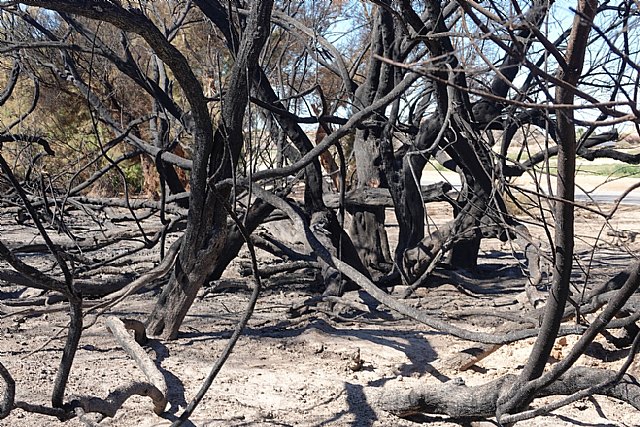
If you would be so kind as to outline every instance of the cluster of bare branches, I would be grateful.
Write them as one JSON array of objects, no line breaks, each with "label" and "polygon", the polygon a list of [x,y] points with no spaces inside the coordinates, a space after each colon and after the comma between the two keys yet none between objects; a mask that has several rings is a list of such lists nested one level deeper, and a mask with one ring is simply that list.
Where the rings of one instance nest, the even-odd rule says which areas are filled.
[{"label": "cluster of bare branches", "polygon": [[[103,401],[90,398],[65,402],[65,386],[82,332],[117,303],[145,287],[165,285],[144,325],[130,321],[141,343],[147,335],[174,340],[199,290],[222,275],[244,245],[250,249],[255,283],[250,304],[229,345],[200,392],[176,424],[188,418],[212,382],[251,313],[267,270],[256,263],[254,245],[286,261],[284,269],[315,268],[323,283],[325,301],[333,301],[357,287],[396,312],[455,337],[495,346],[537,336],[528,362],[519,375],[504,377],[480,387],[453,386],[400,392],[391,389],[379,405],[403,417],[422,411],[458,417],[495,417],[503,425],[540,414],[526,409],[536,396],[570,394],[547,411],[588,394],[606,394],[623,400],[640,410],[640,386],[626,371],[638,348],[638,260],[629,253],[630,267],[604,283],[592,284],[586,274],[581,287],[570,298],[576,269],[574,219],[578,208],[611,220],[635,185],[620,195],[614,207],[602,208],[591,201],[576,201],[576,160],[612,159],[632,166],[640,163],[640,154],[619,148],[624,135],[638,135],[638,5],[630,0],[613,3],[582,0],[568,10],[547,0],[517,1],[352,1],[330,2],[174,0],[164,2],[27,0],[0,2],[0,66],[5,70],[0,95],[0,212],[5,219],[36,227],[40,239],[30,244],[11,242],[0,235],[0,282],[45,290],[69,306],[69,329],[49,408],[16,401],[11,373],[0,363],[4,385],[0,419],[18,408],[67,418],[97,412],[110,417],[131,393],[151,396],[157,414],[166,406],[166,386],[116,318],[108,318],[109,327],[147,375],[149,382],[125,385]],[[475,271],[483,239],[501,239],[524,258],[522,283],[531,304],[530,311],[491,334],[457,326],[393,297],[384,289],[403,283],[410,291],[429,284],[437,272]],[[629,361],[621,371],[590,371],[573,365],[597,335],[622,327],[632,336],[621,345],[628,349]],[[267,222],[285,217],[304,238],[306,248],[291,248],[258,228]],[[545,371],[555,338],[571,333],[582,337],[566,359]],[[461,185],[443,182],[426,186],[420,181],[426,165],[458,173]],[[450,222],[438,228],[429,223],[428,204],[447,201],[455,213]],[[385,226],[387,208],[392,208],[399,227],[398,245],[391,247]],[[135,263],[151,250],[157,255],[153,265],[144,264],[134,277],[120,267]],[[41,253],[42,265],[31,265],[24,255]],[[517,184],[522,176],[530,177],[533,188]],[[531,237],[533,228],[547,239]]]}]

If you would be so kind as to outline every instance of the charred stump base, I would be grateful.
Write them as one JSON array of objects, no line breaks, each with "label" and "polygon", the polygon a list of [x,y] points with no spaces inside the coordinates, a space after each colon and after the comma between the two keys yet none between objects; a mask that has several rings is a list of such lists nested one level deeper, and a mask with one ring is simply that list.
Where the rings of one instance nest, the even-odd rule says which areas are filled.
[{"label": "charred stump base", "polygon": [[349,233],[362,263],[373,276],[381,276],[389,272],[392,266],[389,246],[386,232],[384,227],[385,219],[385,214],[384,207],[375,207],[373,208],[362,208],[358,210],[350,209],[352,219]]}]

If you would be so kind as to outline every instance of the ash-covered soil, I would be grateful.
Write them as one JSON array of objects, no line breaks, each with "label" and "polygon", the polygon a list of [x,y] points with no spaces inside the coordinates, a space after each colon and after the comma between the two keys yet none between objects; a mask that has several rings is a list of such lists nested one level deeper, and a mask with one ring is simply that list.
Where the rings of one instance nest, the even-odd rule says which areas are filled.
[{"label": "ash-covered soil", "polygon": [[[459,369],[468,352],[475,344],[448,336],[393,313],[380,305],[372,314],[364,314],[346,305],[338,316],[320,309],[292,319],[289,309],[316,295],[319,287],[289,273],[267,282],[247,329],[191,420],[196,426],[417,426],[416,422],[400,419],[383,411],[376,405],[379,392],[386,384],[419,381],[438,383],[460,378],[468,385],[482,384],[507,373],[518,373],[526,362],[533,338],[501,347],[466,371]],[[162,418],[154,414],[150,398],[131,397],[113,418],[100,422],[106,426],[168,426],[192,399],[230,336],[247,303],[252,279],[239,274],[248,259],[245,254],[230,267],[224,279],[200,294],[187,317],[178,340],[167,342],[153,340],[144,348],[168,381],[170,405]],[[49,404],[53,383],[64,344],[65,329],[68,321],[64,303],[33,306],[9,305],[19,300],[24,287],[0,283],[0,359],[16,380],[17,399],[36,404]],[[508,243],[489,241],[483,243],[481,265],[476,272],[459,272],[475,285],[473,292],[460,283],[433,282],[433,286],[418,289],[405,303],[429,312],[445,314],[451,323],[486,332],[499,328],[504,320],[479,315],[467,319],[456,315],[467,310],[510,310],[517,314],[530,309],[523,292],[525,280],[520,269],[521,256],[514,256]],[[584,282],[599,283],[630,264],[639,247],[633,232],[640,231],[635,207],[623,207],[609,223],[612,234],[599,216],[581,210],[577,217],[577,286]],[[102,317],[94,325],[85,330],[74,363],[66,396],[91,395],[104,398],[118,386],[132,380],[144,380],[144,376],[106,328]],[[524,426],[629,426],[640,425],[640,413],[628,405],[606,397],[585,398],[546,416],[517,424]],[[108,313],[117,317],[144,320],[153,306],[158,290],[132,296]],[[615,369],[621,366],[626,354],[599,338],[581,364]],[[63,424],[54,418],[15,410],[0,426],[83,426],[77,418]],[[33,240],[33,228],[9,228],[9,221],[3,223],[2,241],[25,242]],[[553,354],[558,361],[569,352],[577,337],[570,336],[558,342]],[[417,420],[435,426],[458,426],[444,417],[433,415]],[[429,212],[441,223],[451,216],[444,204],[441,208],[429,206]],[[22,301],[47,302],[36,291],[30,290]],[[350,292],[344,299],[357,305],[363,301],[359,292]],[[407,288],[397,285],[392,294],[401,299]],[[544,243],[544,230],[532,227],[531,232]],[[398,228],[389,226],[391,245]],[[633,364],[629,373],[640,375],[638,364]],[[132,274],[144,269],[126,265]],[[550,398],[533,402],[537,405],[554,400]],[[274,262],[261,253],[264,263]]]}]

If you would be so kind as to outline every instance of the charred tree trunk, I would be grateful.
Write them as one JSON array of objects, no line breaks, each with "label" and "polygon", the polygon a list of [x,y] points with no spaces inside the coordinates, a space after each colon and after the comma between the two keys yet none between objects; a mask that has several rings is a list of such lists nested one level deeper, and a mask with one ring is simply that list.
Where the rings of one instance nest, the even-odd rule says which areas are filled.
[{"label": "charred tree trunk", "polygon": [[[266,0],[253,4],[244,35],[238,51],[224,99],[221,123],[213,138],[209,137],[197,141],[193,164],[189,217],[183,244],[171,280],[164,290],[147,322],[147,327],[149,334],[171,339],[176,337],[180,326],[198,291],[220,261],[227,239],[226,213],[223,205],[229,194],[229,190],[218,193],[210,188],[209,181],[216,182],[230,177],[240,154],[243,140],[243,119],[249,96],[250,81],[247,76],[252,76],[258,62],[260,52],[269,32],[269,23],[272,1]],[[204,103],[204,109],[210,124],[209,111],[200,86],[199,91],[200,102]]]},{"label": "charred tree trunk", "polygon": [[[316,225],[326,227],[325,232],[333,246],[342,257],[359,271],[368,276],[366,270],[358,258],[350,238],[341,227],[334,212],[326,207],[323,201],[323,183],[320,162],[315,158],[305,169],[305,182],[304,201],[306,217],[310,222],[314,216],[323,220],[316,220]],[[217,1],[207,2],[196,0],[196,3],[207,17],[216,25],[225,36],[229,48],[233,50],[238,44],[236,35],[226,15],[226,9]],[[306,134],[297,122],[287,115],[270,112],[275,121],[299,152],[303,155],[313,149],[313,145]],[[272,107],[277,111],[287,111],[272,87],[266,74],[260,66],[256,66],[249,75],[252,79],[253,83],[252,89],[254,96]],[[335,274],[329,269],[324,269],[329,294],[341,294],[346,284],[345,279],[333,280]],[[337,286],[330,286],[333,282]]]},{"label": "charred tree trunk", "polygon": [[[375,55],[393,58],[395,33],[393,20],[388,11],[379,9],[374,18],[371,52],[371,61],[367,70],[367,79],[358,89],[355,94],[355,103],[359,108],[369,105],[375,100],[389,93],[394,85],[394,72],[391,66],[379,60]],[[389,272],[391,265],[391,259],[387,236],[384,226],[385,220],[384,208],[362,208],[351,211],[352,219],[350,234],[358,251],[361,260],[370,272]],[[382,169],[382,139],[391,137],[383,132],[385,125],[357,131],[353,148],[356,160],[357,188],[371,188],[387,187],[386,178]],[[382,109],[376,112],[376,119],[386,120],[385,111]]]},{"label": "charred tree trunk", "polygon": [[[447,235],[440,233],[436,236],[426,238],[422,243],[423,247],[448,251],[448,264],[454,268],[472,269],[477,265],[478,251],[486,228],[500,227],[506,229],[514,225],[508,216],[501,193],[494,184],[502,180],[501,173],[485,140],[491,139],[491,128],[499,125],[503,105],[493,99],[479,101],[472,105],[466,92],[467,78],[461,69],[451,41],[447,36],[426,40],[426,47],[434,57],[443,59],[438,70],[432,72],[434,78],[434,91],[437,102],[437,111],[430,121],[443,123],[447,131],[436,136],[429,128],[430,123],[422,124],[417,140],[419,148],[431,147],[435,144],[451,158],[463,173],[463,187],[455,207],[455,217]],[[515,44],[511,52],[506,55],[491,86],[492,94],[500,98],[506,97],[510,85],[518,71],[521,61],[519,53],[524,55],[531,42],[527,41],[524,45]],[[428,2],[424,22],[411,8],[408,2],[402,2],[404,11],[409,17],[408,21],[416,32],[421,33],[429,30],[443,34],[447,33],[447,26],[444,20],[446,13],[437,2]],[[540,25],[548,7],[541,4],[531,8],[522,18],[528,23],[518,33],[524,40],[528,40],[533,28]],[[409,260],[412,270],[421,274],[437,254],[430,254],[420,259],[413,257],[417,253],[427,255],[417,245],[406,254],[405,261]],[[478,20],[477,25],[489,32]],[[506,232],[496,233],[503,238]],[[461,5],[466,11],[469,5]],[[433,242],[434,238],[445,241]],[[417,268],[418,264],[427,264]]]},{"label": "charred tree trunk", "polygon": [[[351,223],[349,231],[361,261],[370,272],[384,272],[390,270],[390,252],[386,232],[384,228],[385,220],[385,207],[367,207],[359,206],[350,208],[349,212],[352,216]],[[354,149],[357,168],[357,188],[377,188],[384,187],[383,183],[385,179],[377,163],[381,163],[380,154],[380,141],[368,131],[358,131],[354,143]]]},{"label": "charred tree trunk", "polygon": [[[569,295],[574,251],[574,210],[576,155],[576,135],[573,109],[559,110],[557,115],[558,131],[558,166],[557,195],[559,200],[555,202],[555,229],[553,282],[541,326],[541,331],[537,338],[526,365],[512,388],[501,395],[498,401],[497,415],[499,420],[502,415],[521,410],[529,404],[539,389],[550,384],[551,380],[537,381],[542,376],[548,359],[558,334]],[[588,38],[597,8],[597,0],[580,0],[567,47],[567,64],[558,74],[559,78],[568,83],[571,88],[576,86],[583,67]],[[558,85],[556,92],[556,100],[557,104],[572,105],[575,97],[573,90]]]},{"label": "charred tree trunk", "polygon": [[481,226],[481,219],[484,213],[480,207],[487,205],[486,200],[482,197],[469,197],[468,193],[472,192],[467,189],[467,191],[462,191],[456,205],[454,205],[454,221],[455,225],[453,229],[460,237],[453,243],[447,257],[447,263],[451,268],[473,270],[477,265],[477,260],[482,239]]}]

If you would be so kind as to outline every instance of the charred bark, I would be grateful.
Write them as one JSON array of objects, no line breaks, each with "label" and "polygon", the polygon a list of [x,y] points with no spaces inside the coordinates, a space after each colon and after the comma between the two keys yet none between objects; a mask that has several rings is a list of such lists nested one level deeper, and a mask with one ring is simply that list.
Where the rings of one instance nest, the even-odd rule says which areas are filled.
[{"label": "charred bark", "polygon": [[[414,381],[390,384],[384,388],[378,397],[377,403],[381,408],[405,419],[418,414],[442,414],[457,419],[480,419],[495,416],[498,397],[516,381],[516,375],[509,375],[480,386],[466,386],[463,381],[452,380],[444,384],[427,384]],[[535,397],[562,395],[570,395],[598,384],[604,385],[592,393],[607,396],[621,400],[640,410],[640,389],[636,378],[630,375],[625,375],[620,382],[609,383],[616,378],[617,372],[601,369],[595,369],[591,367],[575,367],[549,386],[538,391]]]},{"label": "charred bark", "polygon": [[[504,414],[520,410],[529,404],[537,390],[534,380],[539,379],[542,375],[562,321],[565,305],[569,295],[574,246],[574,214],[576,147],[576,137],[573,110],[565,110],[558,113],[558,137],[559,141],[557,193],[560,199],[555,204],[555,220],[554,263],[553,282],[542,322],[541,332],[536,341],[526,365],[518,380],[509,391],[501,395],[497,412],[498,419]],[[572,86],[576,85],[584,62],[588,36],[591,30],[592,21],[596,13],[597,0],[580,0],[578,7],[579,13],[575,18],[567,50],[567,65],[560,73],[560,79],[567,81]],[[556,92],[556,101],[561,104],[573,104],[574,100],[573,92],[559,86]]]},{"label": "charred bark", "polygon": [[[228,195],[228,190],[220,193],[208,188],[210,184],[230,177],[239,157],[243,139],[243,121],[251,84],[247,76],[253,75],[261,49],[267,38],[269,27],[268,23],[273,2],[267,1],[254,3],[236,58],[229,81],[228,91],[225,97],[221,123],[213,138],[198,141],[194,157],[194,167],[191,179],[191,196],[188,223],[183,244],[171,280],[164,290],[147,322],[147,327],[150,335],[158,335],[167,338],[176,338],[179,328],[198,291],[220,260],[227,240],[226,214],[222,206]],[[197,83],[199,90],[197,94],[199,103],[203,104],[210,127],[209,113],[201,86]]]},{"label": "charred bark", "polygon": [[[371,60],[368,67],[366,80],[355,92],[355,106],[361,108],[388,94],[396,82],[393,66],[379,60],[375,55],[396,58],[395,43],[395,28],[393,18],[387,9],[379,8],[376,12],[372,35],[372,45],[370,49]],[[378,274],[390,271],[392,263],[385,227],[385,213],[383,208],[377,207],[350,209],[352,217],[350,234],[357,249],[361,260],[370,272]],[[380,121],[380,125],[371,129],[357,130],[353,147],[357,168],[357,188],[388,188],[387,180],[382,168],[382,149],[383,139],[392,137],[389,133],[384,134],[384,124],[387,119],[384,109],[378,109],[375,119]]]}]

